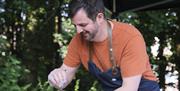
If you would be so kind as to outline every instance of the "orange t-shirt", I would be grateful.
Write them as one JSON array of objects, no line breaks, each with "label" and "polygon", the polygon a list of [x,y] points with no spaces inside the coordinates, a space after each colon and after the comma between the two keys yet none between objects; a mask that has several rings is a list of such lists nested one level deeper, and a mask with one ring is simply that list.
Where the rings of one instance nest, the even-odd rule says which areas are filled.
[{"label": "orange t-shirt", "polygon": [[[141,34],[136,28],[131,25],[123,23],[112,21],[113,24],[112,37],[113,55],[114,53],[115,60],[117,64],[120,68],[122,77],[127,77],[134,76],[140,74],[142,74],[143,77],[150,80],[157,80],[157,79],[153,73],[151,66],[149,62],[149,58],[146,51],[146,46],[143,38]],[[81,38],[80,34],[76,34],[71,41],[68,47],[68,52],[64,60],[64,63],[69,66],[72,67],[76,67],[80,65],[81,63],[88,71],[88,65],[89,55],[87,42]],[[112,65],[109,59],[109,50],[108,52],[109,47],[108,42],[108,37],[107,39],[101,42],[93,42],[93,45],[94,49],[92,57],[93,61],[96,65],[99,68],[103,71],[105,71],[112,67]]]}]

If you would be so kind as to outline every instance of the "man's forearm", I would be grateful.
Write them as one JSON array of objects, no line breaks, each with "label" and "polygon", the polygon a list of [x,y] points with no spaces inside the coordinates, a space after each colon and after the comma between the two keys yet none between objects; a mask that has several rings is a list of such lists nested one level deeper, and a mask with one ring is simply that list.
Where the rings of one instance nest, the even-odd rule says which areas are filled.
[{"label": "man's forearm", "polygon": [[125,86],[127,87],[122,87],[124,86],[120,87],[114,91],[138,91],[136,89],[132,89],[132,88]]},{"label": "man's forearm", "polygon": [[139,83],[140,85],[140,80],[142,76],[141,74],[139,75],[138,75],[130,77],[125,77],[121,79],[123,79],[123,83],[122,86],[115,90],[116,91],[138,91]]},{"label": "man's forearm", "polygon": [[68,84],[72,81],[75,76],[76,70],[75,72],[76,68],[71,68],[63,64],[60,68],[60,70],[64,71],[65,72]]}]

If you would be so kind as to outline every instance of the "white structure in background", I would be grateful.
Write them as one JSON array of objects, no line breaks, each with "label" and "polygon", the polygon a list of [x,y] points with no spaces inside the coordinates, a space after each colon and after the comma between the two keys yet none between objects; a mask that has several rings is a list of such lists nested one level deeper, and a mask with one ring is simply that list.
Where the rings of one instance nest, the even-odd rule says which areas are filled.
[{"label": "white structure in background", "polygon": [[[172,72],[171,70],[173,70],[171,69],[177,65],[170,63],[168,63],[168,65],[166,69],[166,71],[170,71],[165,75],[165,84],[170,84],[173,86],[166,85],[166,91],[179,91],[177,88],[178,82],[178,78],[177,80],[178,76],[178,72],[176,70]],[[153,38],[155,39],[155,42],[153,46],[151,46],[151,53],[152,53],[154,58],[156,58],[156,57],[158,54],[158,50],[160,45],[159,42],[159,38],[157,37]],[[167,47],[164,48],[163,55],[166,56],[167,59],[172,56],[173,53],[172,53],[170,49],[171,49],[171,46],[169,42],[167,42]]]}]

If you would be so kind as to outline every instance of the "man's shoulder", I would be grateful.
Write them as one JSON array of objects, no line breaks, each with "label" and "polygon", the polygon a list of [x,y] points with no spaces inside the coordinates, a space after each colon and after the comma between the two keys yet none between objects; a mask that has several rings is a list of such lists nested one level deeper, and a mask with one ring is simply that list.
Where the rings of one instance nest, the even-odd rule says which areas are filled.
[{"label": "man's shoulder", "polygon": [[123,35],[128,35],[129,37],[132,36],[141,35],[140,31],[133,25],[129,23],[120,22],[118,21],[119,22],[115,21],[113,22],[114,26],[114,29],[112,29],[116,31],[114,32],[116,32]]},{"label": "man's shoulder", "polygon": [[138,36],[141,37],[142,37],[142,36],[138,29],[136,28],[132,25],[127,23],[119,22],[114,22],[113,25],[114,23],[113,34],[114,38],[113,39],[115,43],[120,44],[125,44],[130,40]]}]

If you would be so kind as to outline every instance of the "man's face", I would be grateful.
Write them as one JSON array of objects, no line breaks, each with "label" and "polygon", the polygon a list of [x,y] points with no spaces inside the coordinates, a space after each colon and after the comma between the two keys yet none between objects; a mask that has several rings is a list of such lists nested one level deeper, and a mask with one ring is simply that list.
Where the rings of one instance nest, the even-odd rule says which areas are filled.
[{"label": "man's face", "polygon": [[75,15],[72,19],[72,21],[76,28],[77,32],[78,33],[82,33],[84,39],[90,41],[94,41],[95,38],[98,31],[98,29],[99,27],[97,22],[95,21],[93,21],[89,18],[88,17],[86,14],[86,12],[82,9],[80,9]]}]

